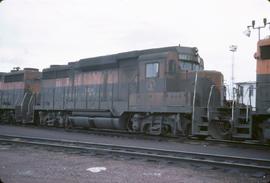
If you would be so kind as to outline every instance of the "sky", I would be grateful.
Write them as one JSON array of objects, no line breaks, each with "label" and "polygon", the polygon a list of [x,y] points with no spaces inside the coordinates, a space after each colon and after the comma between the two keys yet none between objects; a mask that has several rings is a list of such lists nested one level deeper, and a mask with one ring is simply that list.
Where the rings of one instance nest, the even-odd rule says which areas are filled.
[{"label": "sky", "polygon": [[[252,30],[250,37],[246,37],[243,32],[253,19],[258,26],[263,24],[262,20],[266,17],[270,23],[270,2],[266,0],[168,0],[43,0],[5,0],[0,3],[0,72],[8,72],[14,67],[33,67],[41,70],[53,64],[66,64],[71,61],[76,61],[80,59],[128,51],[159,47],[182,45],[198,48],[200,56],[204,59],[205,69],[221,71],[224,75],[225,81],[229,84],[231,77],[232,52],[228,49],[230,45],[237,45],[234,60],[235,82],[252,81],[256,80],[256,63],[253,56],[256,50],[256,43],[258,39],[258,30]],[[270,30],[268,26],[260,32],[262,38],[270,34]]]}]

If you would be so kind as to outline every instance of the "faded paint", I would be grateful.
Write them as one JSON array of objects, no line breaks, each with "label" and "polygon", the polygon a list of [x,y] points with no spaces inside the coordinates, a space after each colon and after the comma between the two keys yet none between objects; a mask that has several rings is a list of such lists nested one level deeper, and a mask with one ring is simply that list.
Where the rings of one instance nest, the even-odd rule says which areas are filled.
[{"label": "faded paint", "polygon": [[261,57],[261,52],[260,47],[263,46],[269,46],[270,44],[270,39],[268,38],[269,39],[265,39],[258,41],[257,46],[257,51],[254,56],[257,61],[257,74],[270,74],[270,59],[266,59],[262,60]]},{"label": "faded paint", "polygon": [[270,60],[258,60],[257,63],[257,74],[270,74]]},{"label": "faded paint", "polygon": [[[79,62],[75,62],[68,72],[68,77],[62,78],[57,78],[57,73],[63,71],[52,68],[44,70],[48,73],[52,72],[53,75],[48,75],[42,81],[42,89],[41,104],[44,109],[50,108],[57,109],[79,109],[83,110],[88,109],[102,109],[114,111],[114,115],[120,115],[125,111],[135,111],[181,112],[186,111],[190,112],[194,87],[194,81],[196,72],[192,71],[180,70],[178,54],[176,47],[147,50],[140,52],[133,52],[114,55],[80,60]],[[221,85],[223,81],[223,75],[218,72],[211,71],[207,72],[199,72],[200,84],[198,91],[200,95],[197,103],[202,106],[205,105],[208,98],[211,85]],[[146,64],[159,62],[158,77],[146,78]],[[54,77],[58,79],[49,79]],[[196,60],[190,62],[195,63]]]},{"label": "faded paint", "polygon": [[11,82],[9,83],[3,83],[2,86],[2,90],[9,90],[24,89],[25,87],[25,83],[23,82]]},{"label": "faded paint", "polygon": [[63,87],[70,86],[70,79],[68,78],[58,78],[56,79],[55,80],[55,87]]},{"label": "faded paint", "polygon": [[223,86],[223,76],[221,72],[215,71],[199,71],[198,73],[198,77],[202,78],[206,78],[213,82],[214,84],[215,85],[219,87]]},{"label": "faded paint", "polygon": [[102,84],[104,83],[104,81],[105,79],[107,84],[117,83],[118,81],[118,76],[117,71],[115,68],[114,70],[110,70],[92,71],[86,72],[76,73],[74,77],[74,85],[77,86],[82,86]]}]

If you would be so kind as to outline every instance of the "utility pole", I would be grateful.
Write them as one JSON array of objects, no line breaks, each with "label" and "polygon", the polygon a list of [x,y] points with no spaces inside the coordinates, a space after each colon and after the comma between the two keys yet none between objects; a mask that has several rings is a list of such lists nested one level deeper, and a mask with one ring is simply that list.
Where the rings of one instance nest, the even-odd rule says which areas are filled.
[{"label": "utility pole", "polygon": [[252,20],[252,24],[248,26],[247,25],[247,30],[245,31],[244,32],[245,35],[249,37],[250,37],[251,33],[251,32],[250,28],[255,29],[259,30],[258,31],[258,39],[259,41],[261,36],[260,35],[260,31],[261,29],[266,27],[267,24],[270,24],[270,22],[267,22],[267,20],[265,17],[263,20],[263,24],[264,25],[255,27],[255,20]]},{"label": "utility pole", "polygon": [[235,55],[234,55],[237,50],[237,46],[235,45],[231,45],[229,48],[232,53],[231,66],[231,99],[234,100],[234,78],[235,80],[234,75],[234,69]]}]

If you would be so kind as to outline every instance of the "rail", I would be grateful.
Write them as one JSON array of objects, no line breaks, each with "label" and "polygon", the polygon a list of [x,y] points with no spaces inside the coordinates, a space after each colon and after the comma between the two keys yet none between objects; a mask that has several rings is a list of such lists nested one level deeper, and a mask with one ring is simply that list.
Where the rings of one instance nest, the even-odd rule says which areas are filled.
[{"label": "rail", "polygon": [[115,145],[113,144],[95,143],[66,140],[58,140],[46,138],[31,137],[23,136],[0,135],[0,142],[3,143],[22,144],[27,145],[42,146],[54,148],[58,148],[74,150],[93,153],[91,152],[108,153],[118,155],[124,155],[131,156],[140,157],[158,160],[162,159],[175,162],[175,161],[204,164],[215,166],[228,167],[232,167],[248,169],[265,171],[270,172],[270,160],[268,159],[234,156],[230,156],[219,154],[202,153],[198,152],[181,151],[164,149],[149,148],[133,146]]}]

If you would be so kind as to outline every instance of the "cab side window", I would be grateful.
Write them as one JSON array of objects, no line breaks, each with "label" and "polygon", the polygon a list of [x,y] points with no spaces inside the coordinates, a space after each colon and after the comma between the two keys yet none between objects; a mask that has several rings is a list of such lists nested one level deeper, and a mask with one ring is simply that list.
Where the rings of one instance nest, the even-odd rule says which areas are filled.
[{"label": "cab side window", "polygon": [[173,74],[174,73],[176,72],[176,65],[174,60],[170,60],[169,63],[169,73]]},{"label": "cab side window", "polygon": [[266,45],[268,46],[262,46],[260,47],[261,55],[261,59],[263,60],[270,59],[270,45]]},{"label": "cab side window", "polygon": [[151,78],[158,77],[159,75],[159,63],[147,63],[146,66],[146,78]]}]

